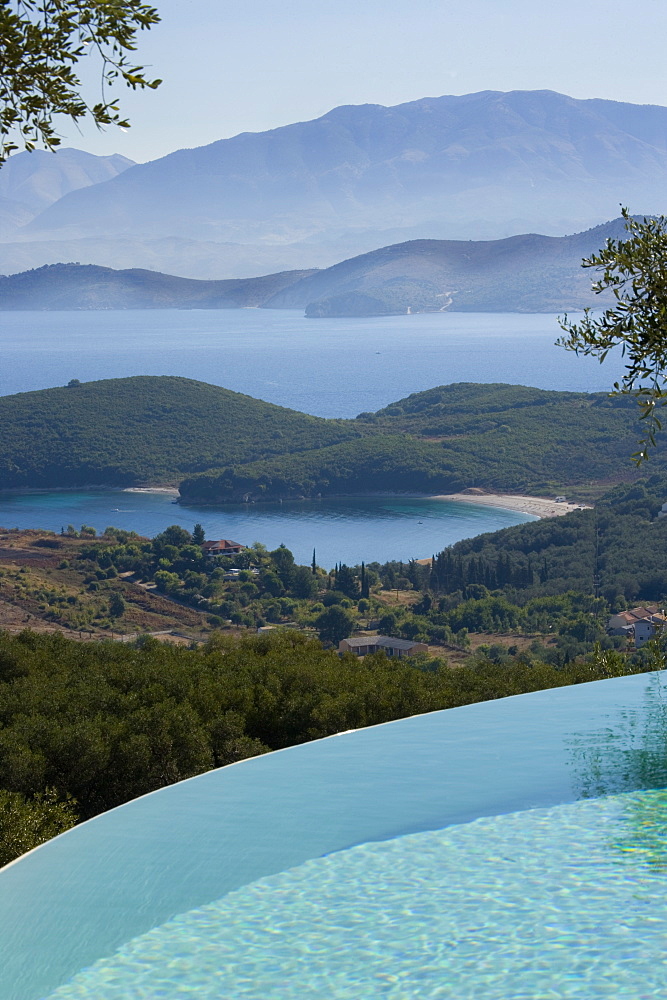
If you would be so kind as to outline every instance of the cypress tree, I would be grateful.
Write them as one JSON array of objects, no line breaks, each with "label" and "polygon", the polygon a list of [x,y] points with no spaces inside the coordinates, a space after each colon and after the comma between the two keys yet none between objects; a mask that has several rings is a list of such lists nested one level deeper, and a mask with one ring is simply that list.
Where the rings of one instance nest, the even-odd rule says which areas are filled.
[{"label": "cypress tree", "polygon": [[361,567],[361,598],[369,598],[369,589],[368,582],[365,569],[365,564],[362,560]]}]

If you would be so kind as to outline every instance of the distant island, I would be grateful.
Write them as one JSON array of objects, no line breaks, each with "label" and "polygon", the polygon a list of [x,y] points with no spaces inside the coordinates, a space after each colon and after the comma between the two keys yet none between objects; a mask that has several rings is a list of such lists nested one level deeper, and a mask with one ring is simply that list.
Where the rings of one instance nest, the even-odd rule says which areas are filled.
[{"label": "distant island", "polygon": [[591,275],[581,268],[582,258],[598,251],[609,238],[623,237],[626,232],[621,218],[581,233],[560,238],[530,234],[492,241],[415,240],[382,248],[322,270],[295,270],[246,279],[198,280],[141,269],[116,270],[95,265],[55,264],[0,278],[0,310],[194,309],[227,309],[252,307],[303,310],[309,318],[382,315],[448,311],[518,312],[558,312],[603,304],[591,290]]},{"label": "distant island", "polygon": [[[319,418],[270,404],[217,386],[174,376],[140,376],[84,383],[0,397],[0,490],[46,489],[97,486],[131,487],[179,486],[181,501],[213,504],[325,496],[388,493],[450,494],[466,489],[557,495],[574,486],[582,499],[609,488],[609,484],[637,478],[630,459],[639,431],[634,403],[598,394],[549,391],[513,385],[460,383],[413,394],[374,413],[364,413],[352,420]],[[656,455],[655,466],[662,470],[665,460]]]}]

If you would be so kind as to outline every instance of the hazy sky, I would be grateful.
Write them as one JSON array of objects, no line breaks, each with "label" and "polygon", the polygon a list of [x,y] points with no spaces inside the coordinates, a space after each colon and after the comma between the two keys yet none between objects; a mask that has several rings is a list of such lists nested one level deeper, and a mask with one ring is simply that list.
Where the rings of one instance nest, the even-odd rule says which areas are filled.
[{"label": "hazy sky", "polygon": [[213,0],[154,0],[164,20],[141,38],[137,61],[152,64],[152,73],[165,79],[158,92],[122,93],[122,108],[133,123],[127,134],[112,128],[103,134],[88,126],[82,135],[68,126],[64,143],[98,153],[121,152],[138,161],[156,158],[177,148],[201,145],[245,131],[260,131],[316,117],[338,105],[372,103],[392,105],[424,97],[468,93],[482,90],[551,89],[579,98],[598,97],[624,101],[667,105],[667,74],[664,55],[667,36],[667,0],[456,0],[318,0],[245,0],[244,4]]}]

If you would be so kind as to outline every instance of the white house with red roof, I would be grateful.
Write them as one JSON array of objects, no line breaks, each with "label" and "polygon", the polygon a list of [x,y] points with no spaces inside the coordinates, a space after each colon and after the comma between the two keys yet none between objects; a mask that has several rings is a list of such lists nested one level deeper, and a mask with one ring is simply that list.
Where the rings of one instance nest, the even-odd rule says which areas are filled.
[{"label": "white house with red roof", "polygon": [[607,632],[612,635],[633,635],[635,642],[635,647],[639,648],[657,633],[663,630],[667,625],[667,620],[663,610],[656,605],[649,605],[631,609],[611,616],[608,621]]}]

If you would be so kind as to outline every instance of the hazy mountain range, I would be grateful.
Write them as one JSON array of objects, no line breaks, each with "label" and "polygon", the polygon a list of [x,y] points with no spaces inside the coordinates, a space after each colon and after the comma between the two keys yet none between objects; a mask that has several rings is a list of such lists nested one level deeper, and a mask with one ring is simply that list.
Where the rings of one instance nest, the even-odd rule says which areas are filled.
[{"label": "hazy mountain range", "polygon": [[399,314],[408,312],[452,310],[557,312],[604,304],[591,290],[592,272],[581,267],[581,260],[601,249],[607,239],[627,235],[621,218],[585,232],[565,237],[552,237],[529,234],[496,241],[453,241],[417,240],[386,247],[321,270],[295,270],[249,279],[194,280],[141,269],[118,270],[94,265],[58,264],[0,278],[0,309],[228,308],[255,307],[304,310],[311,317]]},{"label": "hazy mountain range", "polygon": [[17,153],[9,158],[0,171],[0,226],[3,233],[7,234],[17,227],[23,226],[51,205],[72,191],[107,181],[134,165],[134,161],[118,154],[107,156],[97,156],[72,148],[63,148],[55,154],[41,150]]},{"label": "hazy mountain range", "polygon": [[292,284],[314,272],[298,270],[254,278],[221,280],[201,280],[185,278],[142,269],[116,270],[98,265],[54,264],[9,276],[0,276],[0,310],[68,310],[198,308],[215,309],[253,307],[263,305],[287,284]]},{"label": "hazy mountain range", "polygon": [[69,191],[21,227],[6,231],[0,269],[16,271],[10,260],[20,254],[21,267],[67,259],[113,266],[153,267],[195,277],[238,277],[269,270],[327,265],[380,246],[416,239],[498,239],[524,231],[558,235],[585,229],[615,215],[621,202],[637,213],[661,213],[667,206],[667,108],[598,100],[578,100],[548,91],[485,92],[465,96],[429,98],[393,107],[371,105],[338,107],[320,118],[261,133],[246,133],[194,149],[182,149],[149,163],[134,165],[101,182]]}]

